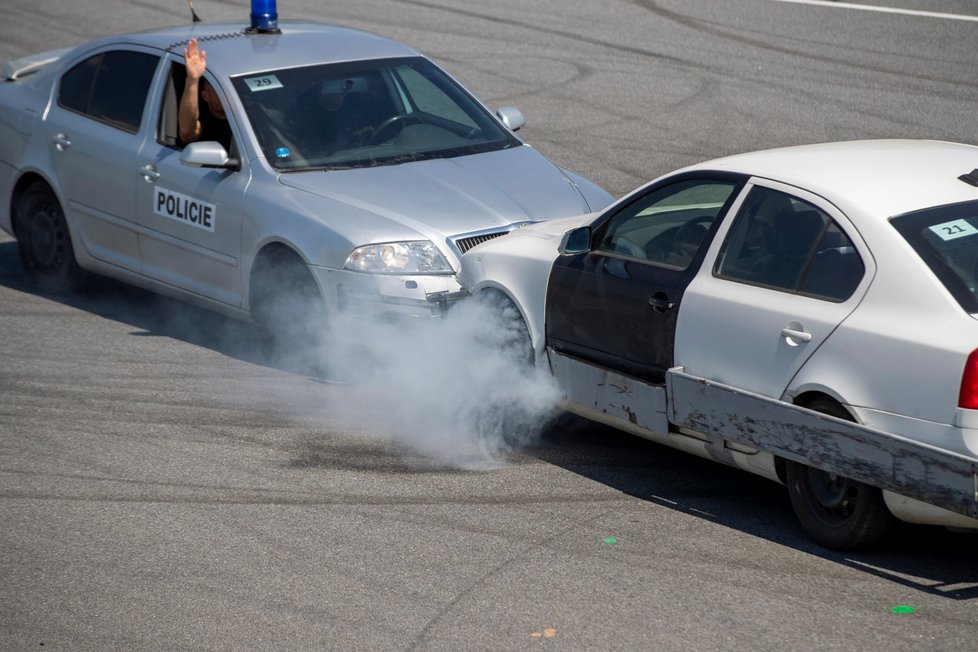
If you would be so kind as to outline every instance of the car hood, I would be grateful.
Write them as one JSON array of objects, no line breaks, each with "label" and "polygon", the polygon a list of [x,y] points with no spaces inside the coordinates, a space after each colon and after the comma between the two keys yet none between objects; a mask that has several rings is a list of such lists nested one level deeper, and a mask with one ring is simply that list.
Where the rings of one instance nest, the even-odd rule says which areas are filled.
[{"label": "car hood", "polygon": [[510,149],[453,158],[437,159],[361,169],[299,172],[280,175],[280,182],[286,186],[319,195],[392,220],[430,237],[439,234],[449,236],[507,226],[516,222],[539,221],[587,213],[589,209],[580,192],[561,170],[529,146],[524,145]]}]

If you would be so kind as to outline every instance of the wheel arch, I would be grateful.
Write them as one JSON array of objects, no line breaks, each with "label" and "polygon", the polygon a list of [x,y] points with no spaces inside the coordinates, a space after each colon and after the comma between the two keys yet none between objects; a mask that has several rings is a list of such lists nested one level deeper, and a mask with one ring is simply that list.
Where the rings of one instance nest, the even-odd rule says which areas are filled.
[{"label": "wheel arch", "polygon": [[793,402],[796,405],[806,407],[812,403],[817,399],[823,398],[831,401],[847,412],[854,421],[858,422],[856,415],[850,410],[846,406],[845,402],[832,391],[825,389],[809,389],[799,394],[794,397]]},{"label": "wheel arch", "polygon": [[537,324],[533,319],[529,318],[526,307],[517,295],[501,284],[490,280],[481,282],[469,292],[474,297],[482,293],[498,293],[513,303],[530,333],[533,349],[537,359],[541,359],[545,343],[544,340],[543,323]]},{"label": "wheel arch", "polygon": [[254,255],[247,279],[248,283],[247,289],[248,307],[249,311],[253,308],[255,299],[268,289],[263,279],[270,269],[283,263],[302,267],[316,286],[322,292],[315,275],[309,271],[307,261],[296,248],[284,242],[276,240],[264,243]]}]

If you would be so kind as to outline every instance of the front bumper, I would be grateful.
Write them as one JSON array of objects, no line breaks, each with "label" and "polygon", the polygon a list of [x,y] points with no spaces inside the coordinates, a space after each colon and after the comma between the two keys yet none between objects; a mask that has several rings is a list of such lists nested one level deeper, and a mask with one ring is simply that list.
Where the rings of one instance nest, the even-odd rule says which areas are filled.
[{"label": "front bumper", "polygon": [[441,316],[454,304],[466,296],[454,275],[378,275],[319,267],[311,267],[327,306],[331,311],[342,312],[378,319],[426,319]]}]

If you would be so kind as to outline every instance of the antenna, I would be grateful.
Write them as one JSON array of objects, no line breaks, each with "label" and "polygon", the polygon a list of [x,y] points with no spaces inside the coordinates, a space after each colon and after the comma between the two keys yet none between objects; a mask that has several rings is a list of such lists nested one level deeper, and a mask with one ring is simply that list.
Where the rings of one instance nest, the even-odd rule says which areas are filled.
[{"label": "antenna", "polygon": [[974,169],[972,172],[959,176],[958,179],[973,186],[978,187],[978,169]]},{"label": "antenna", "polygon": [[193,6],[193,0],[187,0],[188,7],[190,8],[192,15],[192,22],[196,23],[202,21],[196,13]]}]

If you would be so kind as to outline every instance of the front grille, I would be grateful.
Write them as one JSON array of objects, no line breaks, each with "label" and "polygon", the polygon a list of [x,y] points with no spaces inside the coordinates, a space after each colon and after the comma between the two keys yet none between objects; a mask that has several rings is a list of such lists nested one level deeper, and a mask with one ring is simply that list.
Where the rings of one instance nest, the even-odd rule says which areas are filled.
[{"label": "front grille", "polygon": [[458,250],[463,254],[470,249],[478,245],[508,233],[509,230],[490,233],[485,233],[468,237],[460,238],[453,241]]}]

